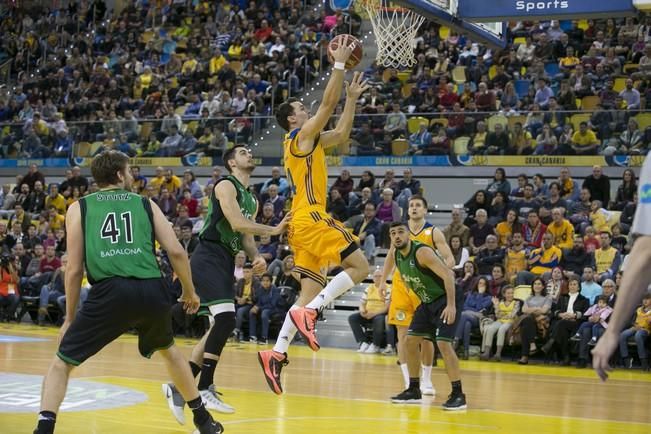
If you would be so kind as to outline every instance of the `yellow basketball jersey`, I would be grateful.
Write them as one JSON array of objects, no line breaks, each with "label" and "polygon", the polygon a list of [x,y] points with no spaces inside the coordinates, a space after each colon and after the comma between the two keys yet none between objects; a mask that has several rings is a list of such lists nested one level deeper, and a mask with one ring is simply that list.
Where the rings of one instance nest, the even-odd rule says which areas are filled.
[{"label": "yellow basketball jersey", "polygon": [[421,231],[416,234],[410,231],[410,236],[411,240],[418,241],[427,245],[435,249],[437,249],[433,240],[433,233],[434,227],[430,222],[426,222]]},{"label": "yellow basketball jersey", "polygon": [[301,153],[298,148],[298,134],[301,129],[296,129],[285,135],[284,146],[284,165],[287,177],[293,192],[292,206],[291,210],[295,211],[309,208],[325,210],[327,197],[327,166],[325,153],[317,137],[312,151],[308,153]]}]

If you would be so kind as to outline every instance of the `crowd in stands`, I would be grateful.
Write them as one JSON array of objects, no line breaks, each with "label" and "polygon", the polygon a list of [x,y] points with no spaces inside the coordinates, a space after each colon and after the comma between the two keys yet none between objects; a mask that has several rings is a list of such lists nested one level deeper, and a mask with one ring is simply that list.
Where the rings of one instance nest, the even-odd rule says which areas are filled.
[{"label": "crowd in stands", "polygon": [[374,86],[360,101],[355,122],[354,138],[358,155],[378,155],[402,152],[391,148],[397,139],[408,141],[407,152],[413,155],[477,154],[482,155],[632,155],[647,154],[651,141],[651,117],[645,111],[651,103],[649,82],[651,67],[651,20],[642,14],[637,17],[592,20],[519,22],[510,30],[508,47],[502,50],[490,49],[433,22],[425,22],[416,40],[416,64],[411,70],[399,71],[373,66],[366,70]]},{"label": "crowd in stands", "polygon": [[103,0],[68,2],[69,6],[53,10],[41,2],[9,2],[0,6],[0,62],[13,58],[11,87],[2,86],[0,101],[0,123],[7,126],[0,134],[0,156],[34,158],[78,156],[89,156],[106,149],[118,149],[130,155],[175,156],[193,153],[219,156],[228,142],[247,142],[255,128],[264,122],[259,116],[270,114],[274,106],[299,93],[316,78],[325,52],[323,45],[331,33],[349,33],[354,27],[349,15],[318,13],[312,2],[270,1],[240,1],[222,2],[177,0],[172,2],[127,1],[121,11],[108,10]]},{"label": "crowd in stands", "polygon": [[[521,364],[528,364],[530,356],[537,354],[549,359],[555,356],[562,365],[569,365],[574,356],[578,367],[586,367],[589,360],[589,349],[594,346],[608,324],[628,255],[634,240],[629,233],[637,205],[637,186],[633,170],[625,169],[615,197],[611,198],[610,178],[596,165],[591,174],[582,180],[573,178],[568,168],[560,168],[558,179],[546,179],[537,173],[531,181],[525,173],[517,176],[517,185],[511,185],[504,170],[499,167],[486,188],[475,193],[462,208],[452,209],[450,224],[442,229],[455,259],[456,285],[465,295],[464,306],[457,306],[460,317],[455,344],[462,358],[469,359],[471,339],[479,335],[480,359],[501,361],[504,347],[519,347]],[[388,342],[390,355],[395,337],[391,331],[379,337],[375,334],[385,332],[383,299],[373,292],[371,285],[363,299],[359,312],[350,317],[350,325],[363,353],[379,353],[379,342]],[[648,339],[651,332],[651,295],[643,300],[629,327],[620,335],[620,364],[630,368],[634,364],[627,345],[635,340],[638,362],[643,369],[648,369]],[[378,188],[394,179],[391,168],[382,183],[367,192],[368,201],[361,221],[367,222],[374,213],[373,190],[379,204],[385,203]],[[374,333],[372,338],[361,333],[362,324]],[[366,304],[372,298],[374,307],[369,316]],[[410,172],[406,171],[403,181],[414,182]],[[378,229],[382,222],[368,226]],[[364,173],[362,180],[371,174]]]}]

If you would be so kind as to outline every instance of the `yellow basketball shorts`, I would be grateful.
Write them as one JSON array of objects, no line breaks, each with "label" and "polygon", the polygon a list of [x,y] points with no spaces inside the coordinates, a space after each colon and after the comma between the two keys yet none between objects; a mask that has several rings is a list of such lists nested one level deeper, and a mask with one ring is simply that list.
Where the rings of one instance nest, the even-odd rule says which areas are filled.
[{"label": "yellow basketball shorts", "polygon": [[323,211],[319,210],[301,210],[294,213],[288,229],[288,239],[290,248],[294,253],[296,270],[304,277],[309,278],[325,286],[327,269],[336,265],[340,265],[343,259],[359,247],[359,239],[347,230],[342,224]]},{"label": "yellow basketball shorts", "polygon": [[395,271],[393,277],[391,291],[391,298],[388,319],[388,323],[392,325],[408,327],[411,323],[415,312],[417,308],[422,302],[415,292],[409,289],[401,278],[399,272]]}]

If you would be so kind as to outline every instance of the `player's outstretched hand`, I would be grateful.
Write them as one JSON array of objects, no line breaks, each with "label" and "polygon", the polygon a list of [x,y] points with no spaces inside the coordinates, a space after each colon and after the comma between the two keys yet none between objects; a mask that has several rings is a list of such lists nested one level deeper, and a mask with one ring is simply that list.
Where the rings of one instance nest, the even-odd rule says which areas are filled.
[{"label": "player's outstretched hand", "polygon": [[267,268],[267,263],[263,257],[259,255],[255,257],[252,263],[252,271],[253,275],[258,276],[263,275]]},{"label": "player's outstretched hand", "polygon": [[606,381],[608,377],[608,372],[612,371],[612,368],[609,363],[609,360],[615,350],[619,344],[619,340],[617,334],[608,330],[604,334],[597,343],[596,347],[592,350],[593,362],[593,367],[602,381]]},{"label": "player's outstretched hand", "polygon": [[286,231],[287,227],[291,221],[292,216],[291,211],[285,215],[283,219],[275,228],[274,235],[280,235],[284,233]]},{"label": "player's outstretched hand", "polygon": [[454,323],[456,315],[456,307],[446,306],[443,311],[441,315],[441,319],[442,319],[444,324],[449,324],[447,325],[454,324]]},{"label": "player's outstretched hand", "polygon": [[346,80],[345,84],[346,94],[348,98],[358,99],[363,93],[367,91],[370,87],[367,80],[364,79],[364,74],[361,72],[355,71],[352,81],[349,84]]},{"label": "player's outstretched hand", "polygon": [[346,63],[353,51],[355,43],[351,41],[347,34],[343,40],[332,53],[332,57],[336,63],[337,62]]},{"label": "player's outstretched hand", "polygon": [[193,314],[197,312],[199,308],[200,304],[200,300],[198,296],[195,292],[189,293],[183,290],[181,297],[176,301],[183,303],[184,311],[188,314]]}]

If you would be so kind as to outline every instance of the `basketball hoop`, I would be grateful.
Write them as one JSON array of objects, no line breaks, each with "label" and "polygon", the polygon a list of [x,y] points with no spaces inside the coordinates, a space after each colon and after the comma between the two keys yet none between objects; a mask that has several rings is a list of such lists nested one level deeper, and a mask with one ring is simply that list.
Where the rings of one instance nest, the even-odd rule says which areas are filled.
[{"label": "basketball hoop", "polygon": [[418,30],[425,18],[409,9],[391,6],[388,0],[361,0],[360,3],[370,19],[377,42],[378,50],[376,59],[379,64],[389,68],[412,67],[416,62],[414,54],[414,43]]}]

